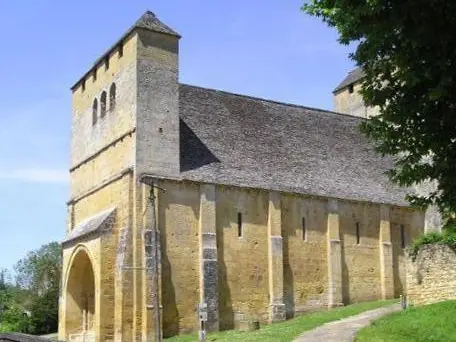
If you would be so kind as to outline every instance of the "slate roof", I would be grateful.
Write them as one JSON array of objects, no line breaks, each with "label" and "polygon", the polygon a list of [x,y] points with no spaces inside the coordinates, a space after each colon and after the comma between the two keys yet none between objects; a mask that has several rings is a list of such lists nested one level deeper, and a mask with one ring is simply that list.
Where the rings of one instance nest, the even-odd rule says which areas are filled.
[{"label": "slate roof", "polygon": [[156,32],[163,33],[179,37],[181,36],[178,33],[162,22],[158,18],[154,13],[150,11],[146,11],[137,21],[129,31],[131,31],[135,28],[141,28],[150,30]]},{"label": "slate roof", "polygon": [[109,219],[112,218],[112,214],[113,214],[116,208],[110,208],[94,215],[86,219],[77,225],[68,235],[62,243],[66,243],[71,241],[82,237],[95,232],[99,232],[105,225],[109,223]]},{"label": "slate roof", "polygon": [[364,73],[362,69],[358,67],[358,68],[355,69],[349,72],[349,73],[338,86],[334,89],[333,93],[334,93],[364,78]]},{"label": "slate roof", "polygon": [[290,192],[296,193],[391,204],[406,206],[405,198],[405,189],[394,187],[383,173],[393,165],[392,161],[374,152],[371,145],[359,131],[358,126],[362,119],[328,111],[281,103],[187,85],[180,85],[181,153],[181,178],[188,180]]}]

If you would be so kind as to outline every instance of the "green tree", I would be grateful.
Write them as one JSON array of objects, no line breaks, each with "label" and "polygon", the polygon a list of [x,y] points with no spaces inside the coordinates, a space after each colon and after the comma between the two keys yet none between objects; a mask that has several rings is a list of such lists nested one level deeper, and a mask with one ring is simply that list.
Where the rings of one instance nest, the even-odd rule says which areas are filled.
[{"label": "green tree", "polygon": [[409,195],[409,200],[412,204],[424,207],[430,204],[436,204],[447,219],[456,212],[456,36],[453,32],[456,27],[456,1],[450,0],[313,0],[303,5],[303,11],[320,18],[338,31],[340,44],[353,44],[357,47],[350,56],[365,73],[361,94],[367,106],[378,106],[381,115],[362,123],[361,130],[375,142],[377,150],[384,155],[394,156],[396,166],[389,173],[390,178],[399,185],[409,186],[426,181],[436,181],[438,189],[425,196]]},{"label": "green tree", "polygon": [[29,332],[33,334],[43,334],[55,332],[58,326],[58,308],[59,288],[61,272],[61,247],[56,241],[43,246],[37,250],[29,252],[25,258],[20,260],[15,266],[16,274],[16,283],[25,293],[21,301],[30,314],[29,322]]},{"label": "green tree", "polygon": [[61,246],[56,242],[51,242],[34,251],[29,252],[26,257],[20,260],[15,266],[15,270],[17,274],[16,279],[17,284],[22,288],[29,290],[34,295],[40,296],[50,290],[57,289],[59,288],[61,269]]},{"label": "green tree", "polygon": [[20,291],[9,283],[5,281],[6,275],[6,270],[2,270],[0,273],[0,332],[9,332],[13,331],[26,333],[29,329],[29,319],[27,313],[23,308],[18,300],[21,297],[17,295]]}]

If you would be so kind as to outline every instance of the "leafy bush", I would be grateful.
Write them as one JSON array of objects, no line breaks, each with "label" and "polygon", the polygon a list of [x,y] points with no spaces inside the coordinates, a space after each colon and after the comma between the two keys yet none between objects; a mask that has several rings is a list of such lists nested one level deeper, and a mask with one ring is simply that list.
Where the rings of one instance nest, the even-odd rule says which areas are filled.
[{"label": "leafy bush", "polygon": [[447,223],[441,232],[432,232],[424,234],[417,238],[413,243],[409,250],[409,254],[412,258],[412,260],[415,260],[418,253],[422,246],[430,244],[443,244],[448,246],[456,252],[456,220],[452,219],[447,221]]}]

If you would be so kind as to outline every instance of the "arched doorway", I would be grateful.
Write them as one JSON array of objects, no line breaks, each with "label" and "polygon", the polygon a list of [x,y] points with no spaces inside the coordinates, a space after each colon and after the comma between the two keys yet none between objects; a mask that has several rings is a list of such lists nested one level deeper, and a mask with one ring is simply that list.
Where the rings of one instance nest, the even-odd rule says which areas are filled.
[{"label": "arched doorway", "polygon": [[66,320],[65,318],[66,328],[67,340],[72,341],[84,340],[87,341],[94,337],[95,301],[95,285],[93,267],[87,252],[81,248],[74,257],[69,271],[69,275],[67,279],[66,294]]}]

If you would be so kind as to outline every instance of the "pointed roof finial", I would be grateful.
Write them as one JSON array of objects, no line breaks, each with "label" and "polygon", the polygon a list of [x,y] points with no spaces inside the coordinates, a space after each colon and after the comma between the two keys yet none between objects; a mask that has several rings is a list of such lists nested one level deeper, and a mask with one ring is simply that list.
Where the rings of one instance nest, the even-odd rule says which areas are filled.
[{"label": "pointed roof finial", "polygon": [[134,25],[135,28],[141,28],[150,30],[156,32],[163,33],[179,37],[181,36],[178,33],[162,22],[158,18],[154,13],[150,11],[146,11],[136,22]]}]

